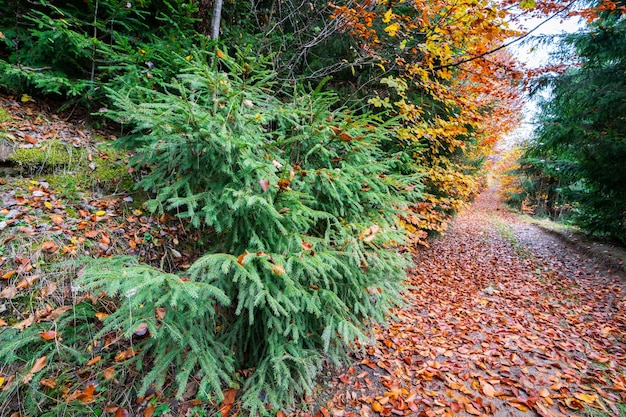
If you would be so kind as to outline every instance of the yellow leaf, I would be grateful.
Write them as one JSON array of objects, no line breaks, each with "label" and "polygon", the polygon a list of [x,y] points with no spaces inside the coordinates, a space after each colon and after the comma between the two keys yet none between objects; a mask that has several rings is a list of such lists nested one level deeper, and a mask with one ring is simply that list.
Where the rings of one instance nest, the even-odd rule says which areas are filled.
[{"label": "yellow leaf", "polygon": [[23,94],[21,97],[21,101],[24,103],[34,100],[27,94]]},{"label": "yellow leaf", "polygon": [[388,33],[388,35],[392,37],[396,36],[397,33],[400,28],[400,25],[396,23],[393,23],[384,28],[384,31]]},{"label": "yellow leaf", "polygon": [[44,202],[45,207],[49,209],[52,209],[53,207],[52,203],[48,201]]},{"label": "yellow leaf", "polygon": [[597,401],[597,396],[594,394],[575,393],[574,397],[588,404],[592,404]]},{"label": "yellow leaf", "polygon": [[393,15],[392,9],[388,9],[383,16],[382,21],[384,23],[388,23],[390,22]]},{"label": "yellow leaf", "polygon": [[106,211],[102,210],[98,211],[95,214],[100,217],[106,215]]},{"label": "yellow leaf", "polygon": [[4,383],[5,379],[4,377],[0,377],[0,386],[1,388]]}]

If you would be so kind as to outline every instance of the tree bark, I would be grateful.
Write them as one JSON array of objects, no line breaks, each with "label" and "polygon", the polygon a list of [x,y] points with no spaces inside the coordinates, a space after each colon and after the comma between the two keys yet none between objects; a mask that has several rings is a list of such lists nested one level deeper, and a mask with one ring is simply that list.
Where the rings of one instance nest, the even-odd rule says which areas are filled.
[{"label": "tree bark", "polygon": [[215,0],[212,19],[212,31],[211,38],[216,41],[219,37],[221,17],[222,8],[223,4],[223,0]]}]

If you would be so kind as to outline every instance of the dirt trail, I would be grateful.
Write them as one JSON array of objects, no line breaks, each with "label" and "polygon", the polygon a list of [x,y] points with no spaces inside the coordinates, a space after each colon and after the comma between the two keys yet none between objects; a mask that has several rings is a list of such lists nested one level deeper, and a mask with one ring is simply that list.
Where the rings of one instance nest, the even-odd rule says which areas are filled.
[{"label": "dirt trail", "polygon": [[495,191],[485,192],[468,210],[458,216],[446,236],[433,242],[432,247],[417,254],[410,278],[411,289],[407,296],[407,306],[397,314],[399,319],[384,330],[377,330],[377,346],[368,348],[366,355],[355,359],[354,364],[327,387],[335,395],[321,413],[349,417],[355,415],[481,416],[609,416],[626,415],[626,277],[624,273],[614,273],[586,256],[576,253],[557,238],[541,229],[525,223],[501,207]]}]

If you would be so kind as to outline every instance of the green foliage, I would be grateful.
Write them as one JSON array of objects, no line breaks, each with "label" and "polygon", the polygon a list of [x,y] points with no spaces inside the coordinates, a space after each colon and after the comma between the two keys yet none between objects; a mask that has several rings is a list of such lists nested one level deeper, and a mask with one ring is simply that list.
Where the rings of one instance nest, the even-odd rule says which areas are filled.
[{"label": "green foliage", "polygon": [[[15,379],[12,383],[7,381],[0,392],[0,413],[7,415],[19,410],[20,414],[50,416],[62,414],[61,409],[79,408],[77,415],[85,412],[85,407],[78,404],[74,407],[64,403],[62,389],[63,385],[72,390],[79,387],[71,372],[74,366],[83,366],[94,355],[87,348],[92,342],[94,334],[92,329],[96,320],[92,305],[88,303],[80,303],[52,323],[36,323],[21,330],[10,328],[3,328],[0,332],[0,372],[5,375],[15,375]],[[43,370],[33,373],[29,373],[36,361],[44,356],[47,358]],[[47,388],[41,385],[42,378],[55,379],[56,388]],[[53,340],[46,340],[39,335],[46,331],[57,331],[57,337]]]},{"label": "green foliage", "polygon": [[158,391],[162,388],[170,368],[176,371],[176,393],[178,400],[182,397],[189,378],[193,376],[199,381],[199,396],[222,400],[222,383],[228,383],[233,372],[233,360],[227,347],[218,341],[216,327],[215,312],[218,307],[227,305],[231,302],[221,290],[207,282],[183,280],[177,275],[165,273],[149,266],[140,264],[135,259],[128,257],[119,257],[111,260],[97,260],[89,262],[83,277],[78,282],[87,290],[105,291],[109,296],[121,298],[120,307],[105,319],[105,325],[95,337],[100,338],[109,332],[123,329],[128,340],[135,334],[143,335],[147,331],[150,336],[134,343],[138,354],[129,359],[127,364],[135,363],[139,370],[146,370],[137,395],[142,395],[153,385]]},{"label": "green foliage", "polygon": [[[192,48],[191,38],[194,34],[193,3],[182,0],[152,0],[137,2],[127,2],[107,0],[88,2],[69,1],[60,3],[47,0],[31,3],[15,0],[9,0],[5,10],[14,10],[0,17],[0,31],[4,35],[0,40],[0,85],[18,92],[40,93],[82,99],[85,105],[105,99],[101,87],[131,80],[149,86],[153,79],[163,75],[167,77],[176,72],[163,52],[189,52]],[[154,50],[161,52],[166,59],[159,61],[152,58]]]},{"label": "green foliage", "polygon": [[607,14],[584,30],[565,38],[564,51],[574,51],[580,62],[562,74],[548,77],[540,82],[550,87],[550,96],[542,103],[541,123],[536,136],[525,156],[531,163],[527,165],[526,172],[535,171],[530,187],[537,188],[539,183],[551,183],[558,188],[558,193],[543,193],[547,205],[555,206],[555,198],[562,198],[574,207],[573,214],[575,222],[588,232],[615,237],[626,243],[626,164],[626,130],[623,120],[626,115],[626,52],[626,19],[618,14]]},{"label": "green foliage", "polygon": [[[243,406],[253,413],[265,412],[266,403],[281,406],[314,387],[314,379],[324,359],[341,360],[356,339],[368,340],[371,321],[381,321],[396,302],[407,262],[395,247],[406,240],[398,225],[398,217],[409,204],[421,195],[418,179],[411,175],[389,174],[398,171],[401,157],[381,151],[393,124],[337,106],[336,96],[317,89],[309,94],[296,87],[292,95],[279,100],[270,93],[272,74],[265,62],[239,54],[234,59],[218,51],[219,61],[210,54],[195,57],[177,78],[155,90],[135,86],[123,91],[108,91],[119,110],[111,116],[134,127],[133,133],[119,142],[137,152],[131,164],[144,174],[139,186],[156,194],[156,198],[146,205],[156,211],[169,210],[212,233],[209,252],[194,262],[185,274],[193,283],[214,288],[212,297],[223,304],[209,320],[190,320],[203,325],[189,331],[195,334],[217,328],[215,343],[233,350],[237,368],[255,368],[244,386]],[[102,265],[87,269],[83,280],[91,287],[118,294],[137,289],[133,297],[121,297],[120,308],[107,325],[107,329],[120,328],[129,334],[144,320],[156,340],[142,352],[151,356],[172,343],[150,318],[154,308],[165,303],[147,282],[165,276],[153,271],[143,282],[137,265],[128,274],[119,262],[110,264],[106,277],[100,273]],[[204,297],[201,311],[213,311],[211,298]],[[191,350],[188,358],[204,359],[200,351]],[[116,271],[130,277],[111,283]],[[231,371],[227,362],[219,361],[223,375]],[[166,368],[160,368],[153,373],[158,382]],[[177,277],[169,276],[168,281],[184,286]],[[127,316],[131,308],[136,309],[131,323]],[[140,303],[146,311],[138,316],[136,310]],[[219,382],[215,377],[210,383],[214,389]],[[197,343],[202,348],[209,339]],[[180,382],[191,374],[182,374]]]}]

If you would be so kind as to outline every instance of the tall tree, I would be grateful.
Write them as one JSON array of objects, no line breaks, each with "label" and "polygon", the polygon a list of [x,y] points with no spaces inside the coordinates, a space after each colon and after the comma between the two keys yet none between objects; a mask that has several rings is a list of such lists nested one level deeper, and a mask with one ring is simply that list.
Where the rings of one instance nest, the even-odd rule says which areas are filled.
[{"label": "tall tree", "polygon": [[[554,206],[558,198],[573,206],[572,215],[576,223],[591,232],[609,235],[626,242],[626,149],[626,22],[625,5],[611,2],[602,4],[585,12],[588,22],[583,30],[565,37],[555,58],[562,60],[568,56],[574,56],[565,72],[547,74],[537,81],[537,86],[547,92],[547,98],[542,102],[539,128],[526,153],[526,172],[536,171],[538,167],[544,176],[537,177],[531,186],[549,176],[555,179],[551,182],[558,185],[555,193],[543,196],[549,200],[547,206]],[[540,196],[535,196],[535,204]]]}]

